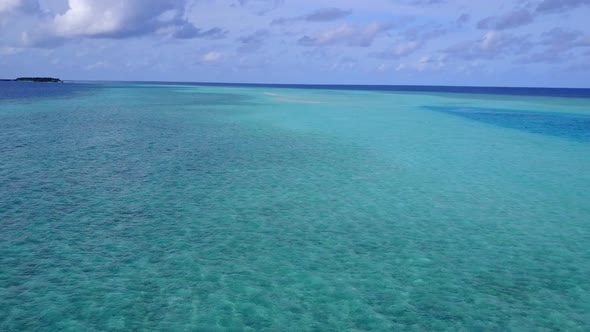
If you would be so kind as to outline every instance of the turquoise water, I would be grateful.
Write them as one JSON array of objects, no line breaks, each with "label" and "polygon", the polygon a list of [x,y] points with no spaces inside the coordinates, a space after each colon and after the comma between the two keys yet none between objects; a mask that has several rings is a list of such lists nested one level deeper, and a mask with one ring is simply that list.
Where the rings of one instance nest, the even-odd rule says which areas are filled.
[{"label": "turquoise water", "polygon": [[589,330],[590,317],[590,99],[546,97],[406,92],[315,90],[270,88],[137,85],[63,85],[46,92],[46,85],[27,85],[0,100],[0,331],[120,331],[143,330],[182,331],[294,331],[317,330],[502,331]]}]

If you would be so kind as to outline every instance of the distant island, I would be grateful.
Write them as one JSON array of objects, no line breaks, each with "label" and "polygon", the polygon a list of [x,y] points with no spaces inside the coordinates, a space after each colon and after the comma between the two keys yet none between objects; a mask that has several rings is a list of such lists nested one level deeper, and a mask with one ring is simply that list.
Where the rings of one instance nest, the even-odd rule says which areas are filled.
[{"label": "distant island", "polygon": [[63,81],[61,79],[49,77],[18,77],[20,78],[16,78],[15,81],[37,82],[41,82],[58,83],[63,83]]}]

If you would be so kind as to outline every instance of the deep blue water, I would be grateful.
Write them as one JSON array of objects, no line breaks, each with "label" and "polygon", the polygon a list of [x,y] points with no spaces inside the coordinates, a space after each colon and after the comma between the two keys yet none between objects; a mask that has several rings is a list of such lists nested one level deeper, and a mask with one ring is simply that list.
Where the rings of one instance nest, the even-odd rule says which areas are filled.
[{"label": "deep blue water", "polygon": [[5,100],[28,100],[42,98],[48,98],[63,97],[91,91],[93,89],[97,87],[92,84],[59,83],[18,82],[8,81],[0,81],[0,101]]},{"label": "deep blue water", "polygon": [[538,134],[548,135],[571,139],[582,142],[590,142],[590,114],[570,113],[544,112],[498,109],[468,107],[442,107],[431,106],[425,108],[497,126],[525,131]]},{"label": "deep blue water", "polygon": [[443,93],[484,94],[518,96],[537,96],[573,98],[590,98],[590,89],[586,88],[551,88],[529,87],[489,87],[455,86],[387,85],[341,85],[319,84],[274,84],[240,83],[218,83],[196,82],[138,82],[130,81],[128,82],[104,82],[106,83],[123,84],[147,84],[170,85],[201,86],[224,87],[252,87],[267,88],[300,89],[335,90],[382,91],[401,92],[420,92]]}]

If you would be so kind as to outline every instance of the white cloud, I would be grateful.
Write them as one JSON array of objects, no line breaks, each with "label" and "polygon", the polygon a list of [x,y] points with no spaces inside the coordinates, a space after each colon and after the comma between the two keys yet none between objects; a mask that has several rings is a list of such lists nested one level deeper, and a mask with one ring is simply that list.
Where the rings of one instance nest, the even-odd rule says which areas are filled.
[{"label": "white cloud", "polygon": [[6,12],[14,10],[19,6],[21,1],[19,0],[0,0],[0,12]]},{"label": "white cloud", "polygon": [[502,45],[503,41],[502,35],[499,33],[495,31],[490,31],[485,34],[480,46],[482,50],[490,50],[498,47]]},{"label": "white cloud", "polygon": [[223,59],[224,57],[223,53],[211,51],[205,54],[201,57],[201,61],[204,63],[212,63],[217,62]]},{"label": "white cloud", "polygon": [[83,36],[122,37],[153,31],[162,26],[173,22],[175,17],[184,10],[184,1],[158,0],[68,0],[69,9],[64,13],[54,17],[54,27],[57,35],[65,37]]},{"label": "white cloud", "polygon": [[418,47],[418,42],[417,44],[414,40],[409,42],[403,43],[393,48],[392,53],[395,55],[399,56],[403,56],[408,54],[412,52]]},{"label": "white cloud", "polygon": [[458,43],[446,48],[441,52],[447,55],[451,55],[457,59],[465,60],[482,59],[497,59],[507,55],[525,55],[533,46],[530,36],[526,35],[519,36],[495,31],[489,31],[480,40],[466,41]]},{"label": "white cloud", "polygon": [[347,24],[344,24],[332,30],[325,31],[315,38],[315,45],[324,45],[333,43],[345,40],[353,36],[357,33],[356,29],[351,26]]},{"label": "white cloud", "polygon": [[420,45],[415,41],[409,41],[400,43],[389,49],[383,52],[377,53],[373,55],[379,58],[401,58],[409,55],[418,49]]},{"label": "white cloud", "polygon": [[[167,37],[184,39],[199,38],[219,39],[224,38],[227,32],[219,27],[215,27],[204,30],[198,29],[184,17],[187,0],[63,0],[67,7],[57,14],[46,9],[42,12],[36,0],[0,0],[0,10],[11,11],[8,17],[11,25],[22,26],[20,44],[29,47],[46,47],[58,45],[68,40],[79,38],[102,38],[119,39],[154,34]],[[17,10],[30,13],[35,8],[42,15],[36,15],[36,21],[31,22],[34,15],[11,14]],[[29,24],[22,23],[23,20],[28,20]]]},{"label": "white cloud", "polygon": [[375,39],[382,33],[392,28],[391,25],[377,22],[373,22],[365,27],[364,28],[348,24],[344,24],[330,30],[325,31],[313,37],[305,36],[299,39],[299,44],[305,46],[322,46],[336,44],[346,44],[350,46],[360,46],[365,47],[370,46]]}]

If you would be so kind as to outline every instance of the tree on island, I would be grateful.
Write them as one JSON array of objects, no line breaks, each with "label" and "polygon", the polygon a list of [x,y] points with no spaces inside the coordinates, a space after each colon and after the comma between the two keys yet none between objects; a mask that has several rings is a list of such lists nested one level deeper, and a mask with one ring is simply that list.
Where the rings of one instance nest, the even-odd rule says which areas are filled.
[{"label": "tree on island", "polygon": [[15,80],[16,81],[21,81],[40,82],[45,82],[58,83],[62,83],[63,81],[57,78],[47,77],[20,77]]}]

